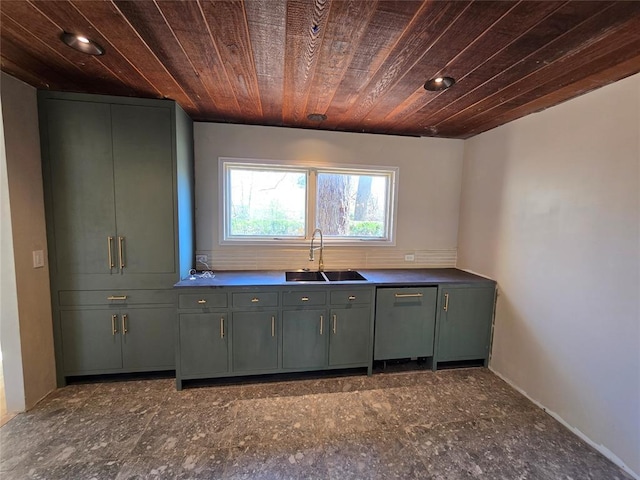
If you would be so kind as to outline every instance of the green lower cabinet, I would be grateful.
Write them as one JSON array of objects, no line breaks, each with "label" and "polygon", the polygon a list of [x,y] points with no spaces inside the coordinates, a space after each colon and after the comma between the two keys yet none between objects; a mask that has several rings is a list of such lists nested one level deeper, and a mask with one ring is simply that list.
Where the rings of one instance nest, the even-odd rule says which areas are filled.
[{"label": "green lower cabinet", "polygon": [[63,350],[63,368],[65,375],[89,374],[106,371],[122,369],[122,347],[120,331],[121,326],[117,309],[100,309],[96,310],[77,310],[60,312],[61,333]]},{"label": "green lower cabinet", "polygon": [[367,365],[370,361],[370,352],[371,308],[367,306],[354,306],[342,308],[332,308],[330,312],[330,321],[329,366]]},{"label": "green lower cabinet", "polygon": [[279,335],[278,312],[274,311],[261,312],[256,310],[249,312],[232,312],[232,371],[237,372],[256,372],[268,370],[276,370],[278,366],[278,339]]},{"label": "green lower cabinet", "polygon": [[82,309],[60,312],[62,345],[63,369],[65,375],[84,375],[102,373],[117,373],[162,370],[170,370],[175,368],[174,342],[175,308],[119,308],[103,309]]},{"label": "green lower cabinet", "polygon": [[123,327],[122,336],[123,367],[131,371],[170,370],[175,368],[174,338],[176,308],[139,308],[135,309],[122,310],[120,316]]},{"label": "green lower cabinet", "polygon": [[373,287],[335,288],[314,286],[302,289],[269,287],[259,288],[188,289],[178,295],[178,331],[177,344],[178,362],[176,385],[179,390],[183,387],[183,380],[321,370],[366,367],[371,375],[373,346],[373,330],[372,301],[375,293]]},{"label": "green lower cabinet", "polygon": [[314,309],[310,310],[283,310],[282,320],[283,368],[288,369],[321,368],[327,365],[329,331],[327,327],[326,309]]},{"label": "green lower cabinet", "polygon": [[463,360],[482,360],[487,361],[490,349],[492,324],[495,296],[495,287],[464,287],[442,286],[440,290],[437,349],[437,362]]},{"label": "green lower cabinet", "polygon": [[214,376],[229,372],[228,351],[228,326],[226,313],[194,313],[192,314],[179,314],[179,320],[180,376]]},{"label": "green lower cabinet", "polygon": [[378,288],[376,299],[376,319],[375,330],[374,359],[379,360],[422,357],[433,356],[437,291],[437,287],[418,287],[416,288]]}]

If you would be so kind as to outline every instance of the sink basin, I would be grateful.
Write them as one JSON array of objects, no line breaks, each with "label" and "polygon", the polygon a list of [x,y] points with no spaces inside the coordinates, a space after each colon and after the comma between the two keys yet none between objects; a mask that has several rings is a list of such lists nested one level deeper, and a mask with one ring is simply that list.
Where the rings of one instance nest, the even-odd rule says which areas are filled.
[{"label": "sink basin", "polygon": [[329,281],[366,281],[367,279],[358,272],[353,270],[344,270],[342,271],[325,271],[324,273],[326,277]]},{"label": "sink basin", "polygon": [[322,273],[317,271],[289,271],[285,273],[285,277],[287,282],[325,282],[326,280]]}]

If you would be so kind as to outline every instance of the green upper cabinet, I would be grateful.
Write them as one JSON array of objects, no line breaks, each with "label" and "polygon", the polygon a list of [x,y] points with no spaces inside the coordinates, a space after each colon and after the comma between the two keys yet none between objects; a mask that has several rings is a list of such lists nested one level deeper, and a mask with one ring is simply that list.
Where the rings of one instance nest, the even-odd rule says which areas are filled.
[{"label": "green upper cabinet", "polygon": [[98,275],[109,276],[112,272],[109,261],[109,248],[113,249],[116,224],[114,189],[113,154],[112,148],[110,106],[106,104],[48,99],[45,104],[46,118],[42,133],[49,142],[43,142],[43,153],[48,152],[48,162],[44,166],[50,180],[51,190],[49,223],[52,236],[56,238],[54,254],[51,258],[52,267],[61,275]]},{"label": "green upper cabinet", "polygon": [[172,274],[176,271],[174,210],[174,187],[172,160],[172,138],[167,133],[171,131],[170,109],[164,108],[123,105],[113,105],[111,109],[112,125],[116,224],[118,241],[122,242],[123,266],[123,274],[136,274],[159,273]]},{"label": "green upper cabinet", "polygon": [[48,236],[52,270],[52,285],[54,289],[149,288],[169,288],[187,273],[193,261],[193,217],[192,122],[174,102],[163,100],[148,100],[50,92],[39,92],[39,100]]},{"label": "green upper cabinet", "polygon": [[440,289],[437,348],[436,358],[437,362],[463,360],[482,360],[487,361],[490,349],[492,324],[495,295],[495,286],[482,287],[442,285]]}]

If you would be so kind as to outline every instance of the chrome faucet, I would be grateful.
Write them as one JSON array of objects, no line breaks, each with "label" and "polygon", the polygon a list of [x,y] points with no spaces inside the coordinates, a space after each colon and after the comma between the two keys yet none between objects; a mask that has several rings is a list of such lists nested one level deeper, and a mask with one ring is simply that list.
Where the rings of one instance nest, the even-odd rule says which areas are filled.
[{"label": "chrome faucet", "polygon": [[[314,254],[315,250],[320,250],[319,262],[318,267],[318,271],[322,272],[324,270],[323,255],[323,236],[322,231],[318,228],[316,228],[313,233],[311,239],[310,249],[309,256],[309,261],[312,262],[314,261]],[[314,240],[317,232],[319,233],[320,239],[320,246],[314,248]]]}]

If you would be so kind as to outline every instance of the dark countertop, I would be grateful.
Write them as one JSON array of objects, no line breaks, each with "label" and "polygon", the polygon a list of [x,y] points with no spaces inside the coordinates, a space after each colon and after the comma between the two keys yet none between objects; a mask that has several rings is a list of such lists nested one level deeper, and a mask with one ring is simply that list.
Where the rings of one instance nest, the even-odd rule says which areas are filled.
[{"label": "dark countertop", "polygon": [[492,286],[496,281],[454,268],[429,268],[425,269],[357,269],[368,281],[302,282],[286,282],[284,271],[215,271],[215,277],[202,277],[198,273],[195,280],[185,279],[173,285],[178,288],[211,287],[250,287],[273,286],[285,286],[289,287],[300,286],[308,287],[312,285],[324,286],[331,285],[364,285],[387,286],[424,286],[442,284],[473,284],[484,283]]}]

